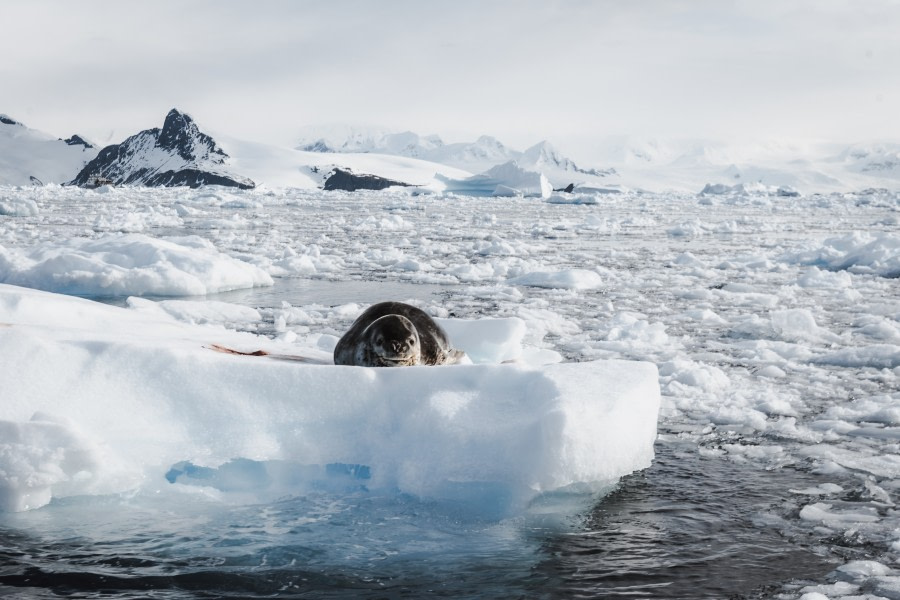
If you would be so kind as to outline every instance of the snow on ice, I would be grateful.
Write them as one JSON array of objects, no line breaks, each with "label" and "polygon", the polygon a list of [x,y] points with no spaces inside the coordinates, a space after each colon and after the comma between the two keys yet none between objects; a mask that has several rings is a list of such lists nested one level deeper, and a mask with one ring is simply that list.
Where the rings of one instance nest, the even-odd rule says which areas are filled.
[{"label": "snow on ice", "polygon": [[[17,376],[5,381],[0,426],[6,434],[0,444],[1,506],[15,511],[44,505],[55,495],[123,492],[143,482],[157,487],[170,466],[185,462],[216,468],[235,459],[294,462],[300,465],[362,464],[371,474],[372,488],[391,488],[429,498],[455,497],[485,485],[494,485],[515,511],[537,494],[580,484],[608,486],[624,474],[649,466],[653,453],[659,398],[655,366],[647,363],[616,361],[538,366],[488,364],[488,360],[521,358],[522,321],[488,320],[484,340],[473,333],[478,323],[448,323],[454,345],[464,348],[473,340],[472,353],[483,364],[456,368],[369,369],[297,364],[256,357],[237,357],[213,352],[207,347],[214,342],[248,349],[280,350],[265,338],[176,322],[165,313],[175,311],[181,322],[202,320],[169,300],[156,312],[109,307],[86,300],[0,285],[0,304],[5,323],[0,338],[4,367]],[[322,352],[309,347],[301,352],[314,356]],[[205,314],[222,310],[216,303]]]},{"label": "snow on ice", "polygon": [[110,296],[143,295],[170,296],[201,295],[249,287],[272,285],[272,278],[259,268],[220,253],[208,241],[196,236],[166,239],[156,239],[140,234],[114,235],[93,240],[78,239],[43,244],[23,253],[0,247],[0,282],[82,296]]}]

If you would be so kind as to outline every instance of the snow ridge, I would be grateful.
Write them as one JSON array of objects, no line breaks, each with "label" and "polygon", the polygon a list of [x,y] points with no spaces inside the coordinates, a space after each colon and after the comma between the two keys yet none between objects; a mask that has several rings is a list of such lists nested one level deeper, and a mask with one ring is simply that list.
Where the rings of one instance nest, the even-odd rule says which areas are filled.
[{"label": "snow ridge", "polygon": [[603,177],[617,173],[614,169],[586,169],[578,167],[575,162],[563,155],[547,141],[542,141],[523,151],[514,150],[491,136],[483,135],[473,142],[464,142],[447,144],[437,135],[422,136],[410,131],[398,133],[385,133],[379,130],[366,131],[355,129],[327,132],[318,137],[313,136],[302,142],[298,149],[311,152],[352,153],[376,153],[417,158],[476,172],[486,171],[498,165],[514,161],[521,167],[529,170],[546,171],[554,185],[569,183],[573,174]]},{"label": "snow ridge", "polygon": [[0,114],[0,184],[15,185],[41,185],[47,183],[61,183],[68,180],[96,155],[97,150],[80,136],[76,135],[64,140],[30,128],[5,114]]}]

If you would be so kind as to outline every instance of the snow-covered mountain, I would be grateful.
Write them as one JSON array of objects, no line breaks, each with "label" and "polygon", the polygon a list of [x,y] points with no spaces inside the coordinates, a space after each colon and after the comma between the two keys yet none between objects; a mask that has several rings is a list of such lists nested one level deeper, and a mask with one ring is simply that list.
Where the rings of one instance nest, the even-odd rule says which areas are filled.
[{"label": "snow-covered mountain", "polygon": [[596,183],[595,179],[615,175],[615,170],[586,169],[578,167],[575,162],[563,155],[548,142],[543,141],[523,151],[514,150],[493,137],[485,135],[472,142],[451,143],[447,144],[437,135],[421,136],[413,132],[387,133],[382,129],[346,128],[334,127],[318,132],[312,128],[307,130],[307,137],[300,144],[298,148],[306,151],[342,153],[346,152],[365,153],[376,153],[412,157],[452,166],[475,173],[486,172],[499,165],[515,161],[519,168],[541,172],[546,176],[554,187],[563,187],[586,180]]},{"label": "snow-covered mountain", "polygon": [[851,146],[833,157],[833,161],[842,164],[846,169],[855,173],[894,179],[900,179],[900,144],[883,144],[866,145],[860,144]]},{"label": "snow-covered mountain", "polygon": [[220,148],[212,137],[201,132],[190,116],[173,108],[166,117],[162,128],[144,130],[120,143],[103,148],[96,157],[85,166],[70,183],[75,185],[88,186],[101,182],[153,186],[183,186],[198,187],[207,183],[246,189],[255,187],[254,181],[231,170],[228,164],[229,155]]},{"label": "snow-covered mountain", "polygon": [[397,133],[378,128],[328,126],[321,129],[307,128],[306,137],[301,140],[298,149],[316,152],[349,153],[375,153],[411,157],[440,163],[471,171],[481,171],[516,158],[521,155],[490,136],[481,136],[474,142],[447,144],[437,135],[422,136],[410,131]]},{"label": "snow-covered mountain", "polygon": [[852,145],[818,142],[726,142],[702,139],[658,139],[623,136],[593,139],[593,154],[607,169],[582,168],[545,141],[519,152],[486,135],[472,142],[445,143],[437,135],[421,136],[413,132],[390,133],[382,129],[336,126],[324,130],[307,128],[307,143],[296,149],[262,144],[232,138],[225,132],[203,133],[189,115],[174,109],[166,116],[163,127],[146,130],[99,151],[80,135],[64,139],[31,129],[7,116],[0,114],[0,186],[69,182],[80,186],[101,182],[137,185],[195,186],[213,184],[249,188],[261,183],[271,187],[323,188],[329,175],[342,171],[369,185],[387,185],[386,180],[438,192],[446,190],[530,195],[544,187],[530,183],[545,178],[553,189],[603,193],[632,189],[658,192],[672,190],[696,193],[714,189],[732,193],[753,190],[776,194],[780,189],[803,194],[883,188],[897,189],[900,184],[900,143],[881,143]]},{"label": "snow-covered mountain", "polygon": [[350,172],[358,176],[372,176],[434,191],[443,190],[443,184],[437,179],[438,174],[452,178],[463,178],[471,176],[471,172],[445,165],[410,157],[366,152],[340,153],[306,151],[250,142],[218,133],[215,138],[221,141],[222,147],[231,157],[230,164],[234,170],[270,187],[290,187],[312,189],[323,187],[328,177],[337,169]]},{"label": "snow-covered mountain", "polygon": [[621,136],[598,139],[596,145],[597,153],[605,163],[616,169],[621,183],[627,187],[657,191],[674,190],[698,192],[706,188],[707,184],[736,190],[761,189],[776,191],[780,188],[790,188],[805,193],[860,190],[875,187],[896,188],[900,175],[900,144],[843,145],[827,142],[772,141],[758,142],[726,142],[719,140],[646,138]]},{"label": "snow-covered mountain", "polygon": [[98,149],[76,134],[65,140],[60,139],[30,128],[6,115],[0,114],[0,184],[19,185],[62,183],[72,178],[85,164],[96,156]]}]

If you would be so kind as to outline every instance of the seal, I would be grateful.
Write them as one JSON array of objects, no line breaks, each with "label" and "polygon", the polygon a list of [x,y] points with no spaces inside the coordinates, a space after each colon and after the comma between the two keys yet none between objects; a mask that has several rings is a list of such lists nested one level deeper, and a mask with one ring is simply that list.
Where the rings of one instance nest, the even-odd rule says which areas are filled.
[{"label": "seal", "polygon": [[372,305],[361,314],[337,343],[334,352],[334,364],[339,365],[383,367],[456,364],[465,354],[461,351],[452,349],[445,331],[424,311],[408,304],[397,302],[383,302]]}]

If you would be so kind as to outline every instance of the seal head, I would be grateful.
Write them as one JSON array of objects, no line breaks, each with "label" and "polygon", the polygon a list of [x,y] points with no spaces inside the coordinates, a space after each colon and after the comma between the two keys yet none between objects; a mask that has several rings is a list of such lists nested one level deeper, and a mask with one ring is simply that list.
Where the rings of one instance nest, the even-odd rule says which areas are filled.
[{"label": "seal head", "polygon": [[427,313],[413,306],[398,302],[383,302],[371,306],[359,316],[335,346],[334,361],[335,365],[346,365],[375,367],[455,364],[464,357],[464,353],[451,348],[447,334]]},{"label": "seal head", "polygon": [[363,335],[367,340],[368,344],[360,344],[358,348],[358,363],[379,366],[411,366],[421,364],[420,342],[418,334],[414,325],[407,317],[396,314],[389,314],[381,317],[372,322],[364,331]]}]

